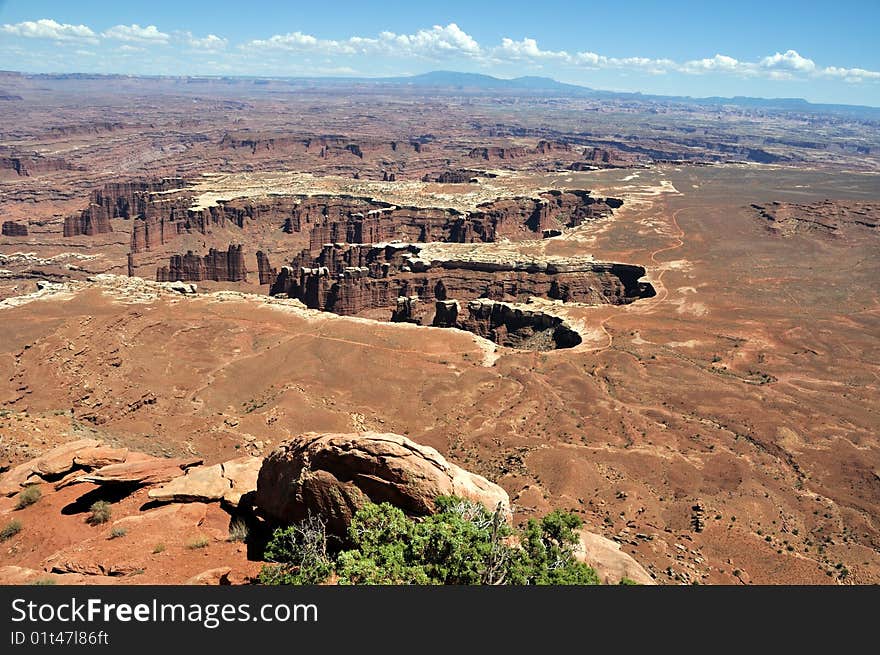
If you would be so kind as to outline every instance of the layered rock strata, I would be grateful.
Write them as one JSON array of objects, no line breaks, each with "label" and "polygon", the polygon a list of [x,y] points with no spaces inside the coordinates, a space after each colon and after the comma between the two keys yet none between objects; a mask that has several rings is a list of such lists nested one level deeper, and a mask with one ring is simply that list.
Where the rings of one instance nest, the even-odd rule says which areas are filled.
[{"label": "layered rock strata", "polygon": [[169,266],[161,267],[157,270],[156,282],[164,282],[182,281],[187,282],[209,280],[218,281],[241,282],[247,280],[247,271],[241,245],[230,244],[226,252],[211,248],[207,255],[199,256],[190,251],[183,255],[178,254],[171,256]]},{"label": "layered rock strata", "polygon": [[25,224],[12,221],[4,221],[2,224],[2,236],[17,237],[21,237],[28,236],[28,226]]}]

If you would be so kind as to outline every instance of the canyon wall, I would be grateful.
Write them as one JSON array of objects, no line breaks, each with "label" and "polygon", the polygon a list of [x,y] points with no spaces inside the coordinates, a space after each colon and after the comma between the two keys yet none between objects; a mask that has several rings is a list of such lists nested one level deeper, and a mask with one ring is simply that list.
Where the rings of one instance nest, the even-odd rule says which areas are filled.
[{"label": "canyon wall", "polygon": [[2,224],[2,236],[19,237],[28,236],[28,226],[25,224],[12,221],[4,221]]},{"label": "canyon wall", "polygon": [[[484,261],[447,259],[429,262],[419,258],[420,246],[412,244],[345,245],[328,243],[316,258],[306,251],[294,259],[292,266],[282,268],[270,290],[271,295],[282,293],[299,299],[309,307],[346,315],[355,315],[368,310],[387,309],[389,317],[396,311],[410,321],[431,324],[435,301],[457,300],[461,302],[482,298],[500,301],[525,302],[532,296],[558,300],[591,304],[624,304],[636,299],[654,295],[653,286],[640,280],[646,270],[639,266],[574,259],[557,262],[530,262],[518,264],[502,261]],[[421,302],[425,313],[408,310],[404,314],[399,311],[397,298],[415,296]]]},{"label": "canyon wall", "polygon": [[272,285],[277,277],[277,269],[271,267],[269,259],[267,255],[261,251],[257,251],[256,255],[259,281],[259,285]]},{"label": "canyon wall", "polygon": [[19,176],[29,176],[41,173],[68,170],[74,168],[62,158],[52,157],[44,157],[35,154],[31,156],[4,156],[0,157],[0,171],[6,170],[13,172]]},{"label": "canyon wall", "polygon": [[247,272],[242,251],[242,245],[230,245],[227,251],[219,251],[212,248],[207,255],[199,256],[190,251],[183,255],[172,255],[168,266],[157,269],[156,280],[160,282],[179,281],[198,281],[207,280],[237,282],[246,281]]}]

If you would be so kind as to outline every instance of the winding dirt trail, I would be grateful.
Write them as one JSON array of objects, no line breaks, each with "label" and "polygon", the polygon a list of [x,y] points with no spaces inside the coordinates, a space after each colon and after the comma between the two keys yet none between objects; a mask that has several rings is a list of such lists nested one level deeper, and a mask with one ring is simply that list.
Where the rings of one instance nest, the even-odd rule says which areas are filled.
[{"label": "winding dirt trail", "polygon": [[[656,256],[661,253],[677,249],[684,245],[684,238],[686,234],[679,224],[677,218],[680,213],[686,210],[693,209],[693,207],[684,207],[676,210],[671,214],[671,223],[678,232],[674,237],[675,243],[655,250],[651,252],[650,258],[653,263],[659,266],[663,262],[657,261]],[[668,269],[662,269],[654,280],[661,285],[662,297],[658,296],[644,308],[640,311],[647,313],[651,313],[656,310],[657,306],[667,300],[669,294],[666,286],[661,284],[663,276]],[[605,318],[599,323],[599,327],[606,336],[608,340],[606,344],[592,348],[586,349],[582,352],[600,352],[606,350],[612,346],[613,342],[613,337],[608,331],[606,326],[609,321],[619,315],[614,314]]]}]

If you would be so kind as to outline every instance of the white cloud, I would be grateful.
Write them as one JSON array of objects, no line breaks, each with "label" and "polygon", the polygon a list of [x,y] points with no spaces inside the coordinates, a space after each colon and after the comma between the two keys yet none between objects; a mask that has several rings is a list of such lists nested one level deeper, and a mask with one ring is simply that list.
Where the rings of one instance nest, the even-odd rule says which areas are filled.
[{"label": "white cloud", "polygon": [[[240,65],[243,57],[252,62],[272,51],[297,53],[301,55],[296,62],[288,61],[288,65],[303,65],[312,74],[321,74],[308,58],[327,58],[322,70],[354,73],[349,66],[356,56],[371,64],[374,71],[389,63],[422,59],[432,61],[467,61],[489,71],[496,66],[545,69],[550,74],[562,70],[614,70],[623,75],[629,72],[656,74],[675,73],[690,75],[722,75],[779,80],[812,79],[838,80],[850,83],[880,83],[880,72],[854,67],[818,66],[813,60],[790,49],[750,61],[719,53],[711,57],[680,62],[665,58],[633,57],[613,57],[593,52],[542,49],[536,39],[529,37],[518,39],[504,37],[494,45],[483,45],[453,22],[402,34],[384,31],[375,36],[352,36],[341,39],[323,39],[299,30],[242,43],[234,52],[228,52],[229,40],[213,33],[200,38],[187,31],[162,32],[154,25],[116,25],[99,34],[86,25],[68,24],[45,18],[39,20],[0,25],[0,33],[16,37],[53,40],[56,45],[105,45],[105,53],[136,52],[151,45],[198,49],[218,60],[216,65]],[[112,50],[109,41],[121,42]],[[3,51],[10,51],[8,42]]]},{"label": "white cloud", "polygon": [[629,57],[611,57],[587,51],[572,54],[566,51],[542,50],[535,39],[525,38],[518,41],[504,37],[499,46],[490,50],[491,56],[488,63],[497,64],[530,62],[534,65],[551,62],[570,68],[631,70],[656,74],[675,72],[692,75],[703,74],[726,74],[744,77],[763,77],[775,80],[809,79],[819,77],[836,77],[848,82],[875,81],[880,80],[880,72],[857,68],[817,67],[814,61],[790,49],[782,53],[778,52],[755,61],[742,61],[725,54],[716,54],[712,57],[681,62],[665,58]]},{"label": "white cloud", "polygon": [[329,50],[336,47],[337,41],[323,41],[319,42],[316,37],[298,31],[282,35],[273,35],[268,39],[251,41],[247,45],[253,48],[261,49],[262,48],[292,50],[301,50],[317,48],[320,43],[325,50]]},{"label": "white cloud", "polygon": [[117,25],[109,29],[102,33],[102,37],[128,42],[153,43],[167,43],[170,39],[170,35],[162,32],[154,25],[150,25],[143,27],[137,24],[130,25]]},{"label": "white cloud", "polygon": [[718,71],[731,72],[736,72],[742,70],[742,63],[735,58],[720,54],[716,54],[714,57],[697,60],[688,61],[683,64],[682,68],[690,72],[714,72]]},{"label": "white cloud", "polygon": [[786,70],[800,72],[812,72],[816,67],[815,63],[810,59],[802,57],[797,51],[791,49],[782,54],[777,51],[774,55],[763,58],[760,63],[762,68],[780,70]]},{"label": "white cloud", "polygon": [[565,65],[592,68],[638,69],[652,73],[664,73],[676,67],[676,63],[668,59],[654,59],[642,57],[614,58],[587,51],[573,54],[563,51],[542,50],[535,39],[527,38],[518,41],[505,37],[499,46],[492,50],[492,63],[504,63],[510,61],[557,62]]},{"label": "white cloud", "polygon": [[829,66],[820,71],[821,75],[826,76],[840,78],[850,82],[868,80],[880,80],[880,72],[867,70],[860,68],[844,68]]},{"label": "white cloud", "polygon": [[506,37],[502,39],[502,45],[495,49],[493,53],[495,57],[502,58],[508,58],[516,60],[532,58],[533,59],[571,61],[571,57],[566,51],[557,51],[541,50],[538,45],[536,40],[531,38],[524,38],[520,41],[515,41]]},{"label": "white cloud", "polygon": [[403,57],[411,56],[443,58],[454,55],[473,57],[480,55],[481,49],[475,39],[462,30],[454,22],[444,26],[436,25],[429,29],[422,29],[412,34],[398,34],[388,31],[381,32],[377,38],[356,36],[341,40],[330,40],[322,39],[298,31],[281,35],[274,35],[267,39],[253,40],[244,45],[245,49],[257,50],[262,49],[274,49],[294,51],[312,51],[329,55],[359,55],[378,54]]},{"label": "white cloud", "polygon": [[457,53],[455,54],[478,55],[482,49],[475,39],[462,30],[453,22],[444,27],[435,24],[430,30],[422,29],[411,35],[397,35],[391,32],[381,32],[380,37],[380,42],[400,51],[420,55]]},{"label": "white cloud", "polygon": [[73,41],[80,40],[90,42],[97,42],[96,35],[89,27],[82,25],[75,25],[57,22],[51,19],[41,19],[36,21],[25,21],[20,23],[0,25],[0,32],[27,38],[37,38],[54,39],[60,41]]},{"label": "white cloud", "polygon": [[207,50],[223,50],[228,44],[227,39],[210,34],[203,38],[197,38],[188,33],[187,37],[187,41],[190,46],[195,48]]}]

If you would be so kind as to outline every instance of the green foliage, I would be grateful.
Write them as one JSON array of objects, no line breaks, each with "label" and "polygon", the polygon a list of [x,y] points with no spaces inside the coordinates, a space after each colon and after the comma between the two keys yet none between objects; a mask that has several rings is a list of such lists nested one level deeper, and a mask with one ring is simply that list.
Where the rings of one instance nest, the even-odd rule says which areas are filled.
[{"label": "green foliage", "polygon": [[622,586],[638,586],[641,584],[627,577],[622,577],[618,584]]},{"label": "green foliage", "polygon": [[22,528],[21,522],[17,520],[12,520],[3,527],[0,531],[0,542],[8,540],[19,533]]},{"label": "green foliage", "polygon": [[154,547],[152,553],[155,554],[159,554],[165,551],[166,547],[164,543],[157,543]]},{"label": "green foliage", "polygon": [[510,572],[517,584],[556,585],[586,585],[599,584],[598,576],[594,570],[574,558],[573,552],[578,539],[576,531],[582,524],[581,520],[573,514],[555,510],[539,521],[531,518],[521,531],[522,559]]},{"label": "green foliage", "polygon": [[318,584],[326,580],[333,568],[331,560],[327,552],[327,536],[324,522],[316,517],[310,515],[305,521],[283,528],[276,529],[264,552],[265,559],[276,564],[262,567],[258,579],[262,584],[273,585],[291,585]]},{"label": "green foliage", "polygon": [[41,578],[37,578],[30,582],[31,585],[38,586],[49,586],[56,585],[57,581],[53,578],[49,577],[43,577]]},{"label": "green foliage", "polygon": [[204,548],[208,546],[210,541],[207,537],[203,535],[199,535],[191,540],[186,545],[187,548],[193,550]]},{"label": "green foliage", "polygon": [[106,501],[97,501],[90,506],[90,517],[88,518],[88,522],[94,525],[103,524],[110,520],[112,513],[112,506]]},{"label": "green foliage", "polygon": [[233,519],[229,526],[229,533],[226,541],[235,542],[246,542],[249,535],[249,528],[247,522],[241,519]]},{"label": "green foliage", "polygon": [[521,529],[515,531],[507,523],[501,509],[491,512],[479,504],[452,497],[437,498],[437,513],[419,520],[408,517],[398,508],[387,503],[366,505],[356,513],[349,527],[346,547],[331,557],[328,553],[324,523],[312,516],[304,523],[276,530],[265,551],[266,559],[277,564],[263,567],[259,580],[265,584],[308,584],[324,582],[334,571],[340,584],[440,584],[463,585],[499,584],[539,584],[570,585],[600,584],[595,571],[576,560],[573,554],[581,521],[573,514],[556,510],[539,521],[531,520]]},{"label": "green foliage", "polygon": [[111,539],[121,538],[127,534],[126,528],[121,526],[114,526],[111,530],[110,534],[108,538]]},{"label": "green foliage", "polygon": [[16,509],[19,510],[34,504],[41,498],[42,494],[41,489],[36,485],[29,485],[17,495]]}]

